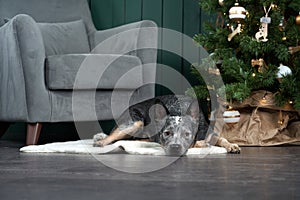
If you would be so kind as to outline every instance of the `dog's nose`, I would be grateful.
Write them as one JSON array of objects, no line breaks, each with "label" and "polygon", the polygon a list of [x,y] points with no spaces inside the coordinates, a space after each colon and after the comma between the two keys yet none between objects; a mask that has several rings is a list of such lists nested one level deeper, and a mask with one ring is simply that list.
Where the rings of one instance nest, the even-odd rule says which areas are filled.
[{"label": "dog's nose", "polygon": [[177,150],[175,149],[180,149],[181,147],[181,145],[177,144],[171,144],[170,147],[170,149]]},{"label": "dog's nose", "polygon": [[170,156],[180,156],[184,153],[183,150],[182,146],[178,144],[171,144],[166,150],[166,154]]}]

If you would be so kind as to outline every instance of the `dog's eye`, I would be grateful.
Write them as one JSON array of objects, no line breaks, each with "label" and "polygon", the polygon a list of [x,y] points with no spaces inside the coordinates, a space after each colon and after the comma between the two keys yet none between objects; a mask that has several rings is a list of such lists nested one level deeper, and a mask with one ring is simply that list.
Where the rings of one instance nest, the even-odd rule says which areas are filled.
[{"label": "dog's eye", "polygon": [[169,131],[165,131],[164,134],[166,136],[171,136],[173,134]]},{"label": "dog's eye", "polygon": [[185,132],[184,135],[185,137],[189,137],[190,135],[190,133],[189,132]]}]

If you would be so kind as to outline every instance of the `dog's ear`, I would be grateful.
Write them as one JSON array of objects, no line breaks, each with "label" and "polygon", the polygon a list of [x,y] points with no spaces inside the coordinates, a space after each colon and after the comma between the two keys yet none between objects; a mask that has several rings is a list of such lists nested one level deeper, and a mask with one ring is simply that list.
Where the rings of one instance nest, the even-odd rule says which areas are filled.
[{"label": "dog's ear", "polygon": [[169,113],[166,107],[165,106],[161,101],[157,100],[154,105],[153,108],[154,106],[155,114],[155,118],[156,120],[160,120],[164,119],[168,114],[169,116]]},{"label": "dog's ear", "polygon": [[156,100],[154,104],[153,104],[149,110],[149,112],[150,118],[156,120],[154,121],[159,121],[165,118],[169,113],[167,109],[161,101],[157,100]]},{"label": "dog's ear", "polygon": [[188,109],[187,110],[186,115],[190,115],[193,119],[197,120],[199,119],[199,115],[200,111],[199,105],[197,100],[194,100],[190,105]]},{"label": "dog's ear", "polygon": [[151,133],[151,135],[149,135],[149,138],[156,140],[154,141],[159,141],[159,138],[157,134],[160,132],[165,124],[167,118],[168,112],[164,105],[161,103],[157,102],[153,102],[152,106],[149,108],[148,112],[148,118],[147,116],[149,123],[145,127],[144,125],[144,130],[149,130],[151,131],[147,131]]}]

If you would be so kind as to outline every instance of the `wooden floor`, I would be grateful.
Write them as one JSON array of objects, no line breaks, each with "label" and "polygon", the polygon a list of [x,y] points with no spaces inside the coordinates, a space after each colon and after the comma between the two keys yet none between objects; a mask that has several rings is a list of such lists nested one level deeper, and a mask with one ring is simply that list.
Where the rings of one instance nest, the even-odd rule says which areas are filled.
[{"label": "wooden floor", "polygon": [[[241,155],[211,155],[204,158],[193,158],[183,157],[164,169],[149,173],[133,174],[120,172],[105,166],[93,157],[89,155],[45,154],[27,154],[17,152],[21,144],[0,140],[0,199],[28,199],[33,200],[52,199],[90,199],[109,200],[120,199],[127,200],[181,199],[185,200],[206,199],[229,199],[233,200],[240,199],[300,199],[300,146],[274,147],[243,147]],[[123,160],[132,163],[132,168],[139,156],[123,155],[108,155],[113,157],[119,156],[121,164]]]}]

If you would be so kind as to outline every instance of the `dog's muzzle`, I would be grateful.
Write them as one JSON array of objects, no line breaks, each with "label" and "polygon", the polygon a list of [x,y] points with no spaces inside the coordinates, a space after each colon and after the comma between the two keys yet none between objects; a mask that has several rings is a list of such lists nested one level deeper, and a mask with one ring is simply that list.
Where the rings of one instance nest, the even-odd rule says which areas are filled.
[{"label": "dog's muzzle", "polygon": [[182,145],[178,144],[172,144],[168,146],[165,150],[166,155],[173,156],[180,156],[184,154],[186,150],[186,149],[183,148]]}]

